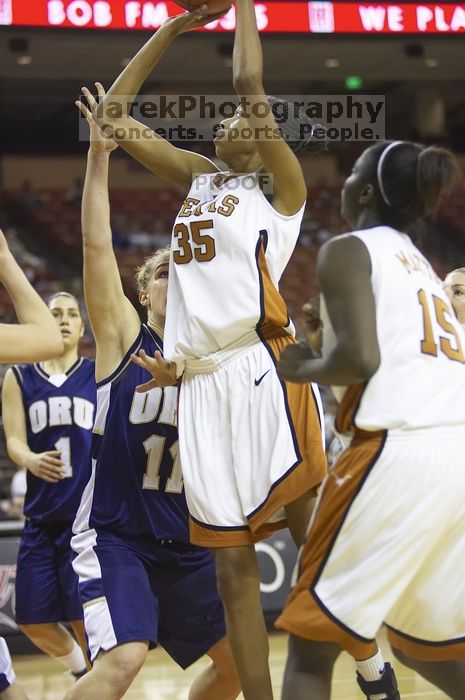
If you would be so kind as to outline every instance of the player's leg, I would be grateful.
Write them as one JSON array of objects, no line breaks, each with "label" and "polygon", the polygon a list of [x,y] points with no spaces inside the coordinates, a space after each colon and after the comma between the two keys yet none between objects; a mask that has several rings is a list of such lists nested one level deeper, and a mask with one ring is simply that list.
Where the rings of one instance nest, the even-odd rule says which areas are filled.
[{"label": "player's leg", "polygon": [[100,652],[93,664],[92,669],[76,682],[65,695],[64,700],[119,700],[124,696],[144,663],[148,650],[148,642],[131,642],[117,646],[105,652]]},{"label": "player's leg", "polygon": [[83,531],[72,538],[72,546],[77,555],[72,563],[79,578],[79,590],[84,610],[84,621],[90,655],[93,665],[90,671],[80,678],[66,696],[66,700],[119,700],[127,691],[145,660],[149,645],[157,643],[158,612],[156,599],[151,589],[146,569],[133,540],[129,542],[123,538],[105,532]]},{"label": "player's leg", "polygon": [[256,554],[253,546],[220,548],[212,550],[215,562],[218,590],[224,606],[228,636],[241,684],[243,695],[246,700],[271,700],[273,696],[268,663],[269,647],[267,633],[260,600],[260,578]]},{"label": "player's leg", "polygon": [[291,634],[289,638],[288,649],[288,654],[283,681],[282,700],[307,700],[311,698],[315,700],[330,700],[332,675],[334,664],[341,651],[340,647],[334,643],[317,642],[301,638]]},{"label": "player's leg", "polygon": [[285,511],[287,524],[293,539],[298,548],[304,544],[306,534],[311,516],[316,503],[316,496],[313,490],[304,494],[291,503],[285,506]]},{"label": "player's leg", "polygon": [[[326,463],[322,443],[321,428],[318,410],[309,386],[285,385],[277,375],[273,357],[277,359],[285,344],[289,342],[285,339],[273,339],[257,347],[247,358],[240,376],[243,381],[241,386],[236,375],[229,389],[236,401],[231,400],[231,419],[233,439],[233,450],[237,489],[240,495],[240,501],[251,530],[260,537],[269,530],[268,521],[276,522],[284,507],[287,523],[297,544],[303,544],[314,501],[313,487],[320,484],[326,473]],[[245,696],[252,698],[259,697],[254,689],[261,688],[264,698],[272,697],[270,677],[268,667],[268,639],[260,602],[260,579],[254,547],[234,547],[220,550],[214,554],[219,588],[226,612],[228,634]],[[250,379],[250,375],[265,378],[258,384]],[[330,662],[316,670],[323,674]],[[244,677],[249,685],[246,690]]]},{"label": "player's leg", "polygon": [[86,667],[82,671],[74,673],[75,677],[78,678],[82,676],[85,672],[91,668],[90,662],[88,658],[87,644],[87,640],[85,630],[84,622],[81,618],[77,620],[73,620],[69,623],[72,629],[76,639],[83,653],[86,663]]},{"label": "player's leg", "polygon": [[231,650],[227,637],[225,637],[215,644],[207,653],[212,662],[201,671],[195,678],[190,688],[188,700],[220,700],[235,700],[241,692],[240,684]]},{"label": "player's leg", "polygon": [[[337,644],[307,640],[290,634],[287,660],[284,674],[282,700],[307,700],[310,696],[315,700],[329,700],[331,692],[331,686],[334,664],[341,651]],[[290,531],[297,546],[301,546],[305,540],[305,536],[310,518],[316,503],[316,496],[308,493],[285,507],[286,517]]]},{"label": "player's leg", "polygon": [[85,659],[81,648],[71,634],[67,631],[63,625],[54,622],[52,623],[30,624],[21,624],[20,628],[27,637],[41,650],[52,657],[73,674],[78,675],[85,671],[86,667]]},{"label": "player's leg", "polygon": [[[224,606],[228,636],[244,696],[248,700],[270,700],[273,696],[268,661],[269,650],[268,637],[261,606],[259,572],[248,515],[256,512],[262,519],[262,525],[278,513],[281,521],[268,529],[285,526],[283,506],[313,486],[307,481],[307,468],[293,467],[298,462],[291,428],[281,421],[282,414],[286,415],[285,396],[273,362],[267,350],[259,343],[246,349],[226,365],[210,373],[198,374],[185,372],[180,396],[179,413],[180,454],[191,520],[191,538],[194,543],[210,547],[215,561],[218,590]],[[296,472],[292,491],[272,488],[288,470]],[[204,402],[207,395],[209,400],[207,411]],[[279,403],[279,416],[274,407]]]},{"label": "player's leg", "polygon": [[[331,694],[331,683],[334,664],[341,650],[337,644],[304,639],[291,634],[289,641],[288,655],[283,682],[282,700],[306,700],[310,697],[314,700],[330,700]],[[400,700],[395,674],[390,664],[385,662],[374,642],[372,648],[367,650],[366,658],[356,660],[357,672],[357,681],[366,698],[380,700]]]},{"label": "player's leg", "polygon": [[[63,608],[63,592],[57,571],[56,562],[55,529],[26,520],[22,536],[18,556],[16,580],[16,620],[21,629],[35,645],[45,653],[51,656],[73,673],[82,672],[86,667],[85,659],[82,651],[70,633],[59,622],[68,619]],[[77,582],[74,574],[74,592],[77,596]]]},{"label": "player's leg", "polygon": [[[284,506],[287,525],[298,548],[304,544],[311,516],[316,503],[316,489],[326,474],[326,462],[324,451],[323,413],[317,387],[284,383],[271,370],[268,383],[261,394],[262,406],[258,403],[259,397],[255,397],[259,420],[267,411],[274,443],[277,447],[279,430],[288,424],[293,440],[286,448],[286,435],[282,437],[280,445],[283,454],[287,455],[287,465],[295,463],[296,468],[290,470],[274,492],[279,491],[290,480],[290,492],[295,495],[294,500]],[[295,637],[290,640],[289,655],[284,682],[284,698],[311,697],[317,700],[329,699],[333,667],[340,650],[338,645],[306,641]],[[288,340],[279,339],[268,342],[268,349],[277,357]],[[309,490],[304,490],[307,485],[315,486]],[[282,393],[285,399],[282,405]],[[299,472],[305,476],[299,478]]]},{"label": "player's leg", "polygon": [[85,664],[79,669],[73,669],[73,675],[77,678],[81,677],[91,666],[87,657],[87,642],[83,619],[84,615],[79,593],[79,579],[73,568],[72,563],[75,556],[70,544],[73,535],[71,525],[58,533],[55,540],[56,566],[61,594],[61,605],[64,614],[64,618],[70,625],[79,646],[82,651]]},{"label": "player's leg", "polygon": [[464,697],[465,681],[465,662],[461,661],[422,661],[411,658],[393,646],[392,648],[394,655],[402,664],[418,673],[421,676],[441,690],[448,696],[454,700],[460,700]]},{"label": "player's leg", "polygon": [[204,667],[194,680],[190,689],[189,700],[234,700],[240,694],[240,685],[230,646],[227,640],[223,606],[217,588],[214,562],[208,550],[188,544],[166,542],[159,545],[158,552],[153,548],[154,559],[151,574],[152,586],[157,595],[159,612],[158,641],[180,667],[186,668],[206,654],[210,657],[212,663]]},{"label": "player's leg", "polygon": [[[356,660],[359,682],[366,695],[392,700],[398,697],[395,680],[390,666],[384,663],[374,640],[377,630],[397,593],[396,588],[409,579],[402,563],[398,562],[397,545],[400,535],[388,539],[383,535],[390,521],[385,512],[390,504],[394,509],[398,499],[386,495],[386,508],[380,507],[384,520],[363,505],[372,501],[371,490],[384,495],[384,465],[380,462],[384,443],[380,434],[364,441],[356,442],[341,458],[322,487],[318,506],[300,561],[300,577],[276,625],[292,633],[289,649],[290,656],[286,669],[283,698],[304,697],[307,692],[319,700],[327,700],[333,663],[337,655],[337,645],[346,649]],[[386,582],[383,588],[379,582],[386,578],[388,570],[393,584]],[[315,677],[308,674],[309,666],[314,665]],[[387,566],[380,565],[379,559],[383,555]],[[318,656],[323,657],[319,671]]]}]

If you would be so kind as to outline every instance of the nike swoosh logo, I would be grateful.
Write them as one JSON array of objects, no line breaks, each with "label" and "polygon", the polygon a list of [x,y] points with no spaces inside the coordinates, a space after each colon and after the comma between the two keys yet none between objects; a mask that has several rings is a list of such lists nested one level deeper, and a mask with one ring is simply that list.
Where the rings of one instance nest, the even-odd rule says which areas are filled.
[{"label": "nike swoosh logo", "polygon": [[346,475],[342,477],[337,477],[337,476],[333,474],[334,480],[336,483],[336,485],[341,486],[348,480],[352,478],[352,475],[350,474]]},{"label": "nike swoosh logo", "polygon": [[270,371],[271,370],[267,370],[258,380],[256,378],[255,381],[255,386],[257,386],[261,383],[264,378]]}]

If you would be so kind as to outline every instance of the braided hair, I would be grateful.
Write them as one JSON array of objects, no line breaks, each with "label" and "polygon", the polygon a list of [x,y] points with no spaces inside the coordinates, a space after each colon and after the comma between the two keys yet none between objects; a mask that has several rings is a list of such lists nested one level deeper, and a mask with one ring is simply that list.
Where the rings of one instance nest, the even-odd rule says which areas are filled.
[{"label": "braided hair", "polygon": [[304,110],[296,105],[283,99],[272,96],[267,96],[267,100],[277,124],[283,138],[291,149],[297,155],[301,155],[312,151],[325,150],[327,147],[327,139],[315,138],[315,132],[317,128],[321,134],[324,127],[314,120],[308,117]]}]

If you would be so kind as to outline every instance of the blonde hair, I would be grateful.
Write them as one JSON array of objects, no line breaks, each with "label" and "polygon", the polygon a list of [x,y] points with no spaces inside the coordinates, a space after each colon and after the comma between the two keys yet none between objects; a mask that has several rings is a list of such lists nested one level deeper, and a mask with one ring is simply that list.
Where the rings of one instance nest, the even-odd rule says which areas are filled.
[{"label": "blonde hair", "polygon": [[454,273],[460,273],[465,275],[465,267],[459,267],[447,273],[446,277]]},{"label": "blonde hair", "polygon": [[160,260],[166,257],[166,263],[168,263],[169,258],[170,246],[159,249],[144,260],[143,264],[136,268],[135,275],[138,292],[145,291],[147,288],[150,279],[156,266],[159,264]]}]

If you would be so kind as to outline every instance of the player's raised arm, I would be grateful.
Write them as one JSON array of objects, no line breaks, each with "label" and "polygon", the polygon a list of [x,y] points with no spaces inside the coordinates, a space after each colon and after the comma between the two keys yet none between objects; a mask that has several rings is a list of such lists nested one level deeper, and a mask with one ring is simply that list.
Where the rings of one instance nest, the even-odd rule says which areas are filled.
[{"label": "player's raised arm", "polygon": [[[96,372],[98,377],[104,378],[113,371],[136,338],[140,327],[140,320],[136,310],[125,295],[112,243],[108,181],[109,160],[111,152],[118,146],[112,140],[105,137],[93,119],[90,109],[96,109],[97,103],[86,87],[84,91],[89,107],[79,101],[75,103],[90,124],[90,143],[82,201],[83,269],[85,300],[93,333],[96,341],[97,351]],[[99,99],[103,99],[105,94],[101,83],[96,83]]]},{"label": "player's raised arm", "polygon": [[56,323],[46,305],[31,285],[9,249],[3,233],[0,229],[0,280],[9,295],[20,324],[0,324],[0,362],[32,362],[52,358],[61,352],[63,348],[63,341]]},{"label": "player's raised arm", "polygon": [[[113,84],[95,115],[100,125],[107,125],[114,130],[115,138],[126,151],[143,165],[169,182],[185,190],[190,188],[194,173],[204,173],[215,172],[219,169],[206,157],[175,147],[159,135],[128,115],[129,108],[144,82],[176,37],[185,32],[199,27],[221,15],[205,16],[203,6],[198,10],[168,19],[131,60]],[[143,133],[144,137],[125,138],[125,135]]]},{"label": "player's raised arm", "polygon": [[[263,63],[261,46],[257,28],[253,0],[237,0],[236,6],[237,22],[233,54],[233,84],[237,94],[242,99],[244,112],[250,126],[253,130],[260,156],[266,171],[272,174],[274,187],[273,206],[280,212],[286,215],[294,214],[300,209],[306,200],[307,190],[303,174],[297,158],[283,139],[279,137],[279,131],[273,114],[270,110],[267,116],[259,117],[256,113],[263,114],[263,105],[268,103],[263,86]],[[261,108],[254,110],[256,103],[261,103]]]}]

